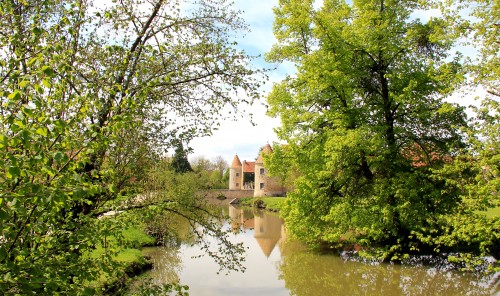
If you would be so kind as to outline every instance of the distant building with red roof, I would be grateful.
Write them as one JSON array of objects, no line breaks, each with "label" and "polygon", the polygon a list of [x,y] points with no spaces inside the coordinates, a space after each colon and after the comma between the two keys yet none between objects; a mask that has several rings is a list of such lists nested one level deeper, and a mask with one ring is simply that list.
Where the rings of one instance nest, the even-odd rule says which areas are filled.
[{"label": "distant building with red roof", "polygon": [[451,155],[440,152],[431,145],[427,145],[427,148],[417,143],[413,143],[404,147],[402,150],[402,154],[406,159],[410,160],[413,167],[426,167],[430,166],[434,163],[449,163],[453,161],[453,157]]},{"label": "distant building with red roof", "polygon": [[257,159],[255,162],[247,161],[245,160],[241,162],[237,154],[235,156],[230,167],[230,176],[229,189],[233,190],[254,189],[254,197],[271,196],[282,196],[286,193],[286,189],[282,184],[279,178],[268,176],[265,169],[263,159],[263,155],[272,153],[273,151],[270,145],[266,144],[261,150]]}]

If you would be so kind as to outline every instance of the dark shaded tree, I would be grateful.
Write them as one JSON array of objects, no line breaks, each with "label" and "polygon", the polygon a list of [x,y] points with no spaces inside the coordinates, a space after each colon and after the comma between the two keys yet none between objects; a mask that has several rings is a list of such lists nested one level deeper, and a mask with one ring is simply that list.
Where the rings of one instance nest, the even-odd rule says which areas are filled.
[{"label": "dark shaded tree", "polygon": [[193,172],[193,170],[189,162],[188,158],[188,154],[186,150],[185,150],[181,141],[179,141],[176,145],[174,154],[171,160],[171,165],[173,168],[175,172],[180,173]]}]

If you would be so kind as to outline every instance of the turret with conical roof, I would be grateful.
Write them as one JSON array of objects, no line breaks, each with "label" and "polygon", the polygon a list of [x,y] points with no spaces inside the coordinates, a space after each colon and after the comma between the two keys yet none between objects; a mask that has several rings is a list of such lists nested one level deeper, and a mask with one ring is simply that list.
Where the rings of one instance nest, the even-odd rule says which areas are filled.
[{"label": "turret with conical roof", "polygon": [[273,195],[268,189],[269,185],[271,185],[270,181],[272,181],[267,175],[266,170],[264,166],[263,156],[271,154],[273,150],[272,150],[271,146],[267,143],[261,150],[257,159],[255,163],[255,184],[254,197],[262,197],[268,195]]},{"label": "turret with conical roof", "polygon": [[261,150],[258,157],[256,161],[256,164],[259,164],[263,165],[263,155],[265,154],[267,155],[272,153],[273,151],[271,145],[267,143]]},{"label": "turret with conical roof", "polygon": [[242,164],[237,154],[236,154],[233,159],[231,166],[231,168],[241,168],[242,166]]},{"label": "turret with conical roof", "polygon": [[229,186],[229,190],[238,190],[242,188],[243,179],[242,172],[242,164],[237,154],[236,154],[234,158],[230,167]]}]

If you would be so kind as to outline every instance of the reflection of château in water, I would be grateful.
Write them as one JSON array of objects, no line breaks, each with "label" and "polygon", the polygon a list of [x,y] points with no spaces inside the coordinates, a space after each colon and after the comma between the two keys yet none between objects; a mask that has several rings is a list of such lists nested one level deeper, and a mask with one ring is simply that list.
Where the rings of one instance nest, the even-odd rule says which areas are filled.
[{"label": "reflection of ch\u00e2teau in water", "polygon": [[269,257],[275,246],[281,238],[281,234],[282,222],[280,218],[276,216],[272,215],[256,215],[255,218],[254,236],[256,239],[260,247],[266,256]]},{"label": "reflection of ch\u00e2teau in water", "polygon": [[238,233],[241,227],[244,229],[253,229],[254,227],[254,215],[252,210],[237,208],[231,205],[229,207],[229,216],[231,220],[231,227],[233,230],[233,232]]},{"label": "reflection of ch\u00e2teau in water", "polygon": [[238,232],[241,226],[245,229],[254,229],[254,236],[262,251],[266,257],[269,257],[277,243],[279,242],[282,237],[282,230],[283,224],[281,219],[275,215],[265,214],[261,212],[241,208],[237,208],[233,206],[229,206],[229,215],[231,219],[231,226],[235,232]]}]

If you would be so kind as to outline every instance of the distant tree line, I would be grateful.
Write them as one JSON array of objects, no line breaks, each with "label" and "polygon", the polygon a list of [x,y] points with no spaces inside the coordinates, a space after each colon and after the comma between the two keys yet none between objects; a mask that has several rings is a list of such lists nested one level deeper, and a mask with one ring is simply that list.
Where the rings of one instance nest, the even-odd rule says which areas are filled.
[{"label": "distant tree line", "polygon": [[169,161],[173,169],[178,173],[187,173],[191,172],[195,174],[203,188],[208,189],[227,189],[229,185],[229,166],[226,160],[221,156],[217,156],[211,160],[203,156],[194,157],[190,163],[188,157],[188,153],[184,148],[183,143],[177,143],[173,156]]}]

